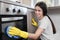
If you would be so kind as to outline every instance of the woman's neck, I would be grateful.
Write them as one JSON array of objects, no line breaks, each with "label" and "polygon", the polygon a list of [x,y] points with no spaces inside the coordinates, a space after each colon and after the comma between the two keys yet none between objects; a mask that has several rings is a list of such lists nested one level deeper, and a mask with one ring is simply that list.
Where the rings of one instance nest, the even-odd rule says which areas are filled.
[{"label": "woman's neck", "polygon": [[42,16],[38,19],[41,20],[45,17],[43,16]]}]

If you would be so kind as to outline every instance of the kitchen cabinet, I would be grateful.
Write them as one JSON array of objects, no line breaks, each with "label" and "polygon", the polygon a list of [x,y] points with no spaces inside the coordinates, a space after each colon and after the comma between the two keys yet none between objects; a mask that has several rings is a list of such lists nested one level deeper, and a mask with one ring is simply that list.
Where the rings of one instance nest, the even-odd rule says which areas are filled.
[{"label": "kitchen cabinet", "polygon": [[38,0],[35,2],[44,1],[47,5],[49,7],[60,6],[60,0]]},{"label": "kitchen cabinet", "polygon": [[33,0],[9,0],[15,2],[26,5],[31,6],[31,1]]}]

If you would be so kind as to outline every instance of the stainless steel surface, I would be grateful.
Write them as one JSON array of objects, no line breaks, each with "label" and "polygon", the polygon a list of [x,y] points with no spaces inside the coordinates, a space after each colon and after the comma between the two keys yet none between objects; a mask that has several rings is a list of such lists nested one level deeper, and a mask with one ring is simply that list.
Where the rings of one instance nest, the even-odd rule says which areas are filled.
[{"label": "stainless steel surface", "polygon": [[[30,26],[32,26],[32,25],[30,25],[31,23],[30,23],[32,18],[32,15],[31,15],[32,13],[31,12],[33,11],[33,8],[31,8],[27,6],[22,4],[16,3],[16,2],[8,1],[8,0],[0,0],[0,4],[1,6],[0,6],[0,15],[21,15],[22,13],[23,15],[27,15],[27,19],[28,21],[27,22],[28,24],[27,25],[28,27],[29,27],[28,30],[30,30],[31,31],[31,29],[29,29],[30,28]],[[21,12],[19,13],[16,12],[20,9]],[[31,17],[31,19],[29,19]],[[14,12],[13,11],[14,11]],[[29,21],[30,20],[30,21]],[[29,25],[29,26],[28,26]]]},{"label": "stainless steel surface", "polygon": [[[28,8],[29,9],[34,9],[32,8],[31,8],[25,5],[19,3],[6,0],[0,0],[0,14],[4,14],[2,15],[8,14],[26,14]],[[19,10],[19,13],[18,12]]]},{"label": "stainless steel surface", "polygon": [[[31,33],[34,33],[36,29],[33,25],[32,27],[31,20],[34,14],[32,13],[33,9],[33,8],[27,6],[22,4],[10,1],[6,0],[0,0],[0,15],[27,15],[27,31]],[[10,23],[2,24],[3,29],[1,30],[4,32],[3,30],[4,29],[6,25],[11,25],[11,26],[15,25],[14,21],[13,23]],[[10,20],[8,18],[4,20],[7,21],[7,19]],[[14,17],[13,20],[15,20]],[[19,13],[18,11],[19,9]],[[12,19],[11,17],[10,19]],[[32,16],[32,14],[33,14],[33,15]]]}]

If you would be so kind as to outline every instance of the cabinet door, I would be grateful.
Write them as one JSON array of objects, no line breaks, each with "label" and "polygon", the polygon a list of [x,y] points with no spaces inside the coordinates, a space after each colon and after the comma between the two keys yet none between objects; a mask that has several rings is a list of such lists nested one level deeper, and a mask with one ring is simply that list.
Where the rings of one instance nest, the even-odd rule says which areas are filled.
[{"label": "cabinet door", "polygon": [[59,0],[54,0],[54,6],[59,6]]},{"label": "cabinet door", "polygon": [[31,6],[31,0],[22,0],[22,4],[24,4],[30,6]]}]

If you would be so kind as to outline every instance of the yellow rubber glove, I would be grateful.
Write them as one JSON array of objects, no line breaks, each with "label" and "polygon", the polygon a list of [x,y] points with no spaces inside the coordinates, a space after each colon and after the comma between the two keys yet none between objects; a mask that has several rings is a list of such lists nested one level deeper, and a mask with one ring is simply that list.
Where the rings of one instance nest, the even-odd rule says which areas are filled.
[{"label": "yellow rubber glove", "polygon": [[8,33],[13,36],[16,36],[14,35],[19,36],[26,39],[27,37],[28,39],[28,33],[19,29],[15,27],[11,27]]},{"label": "yellow rubber glove", "polygon": [[34,20],[36,19],[32,18],[32,25],[36,27],[38,26],[38,23]]}]

